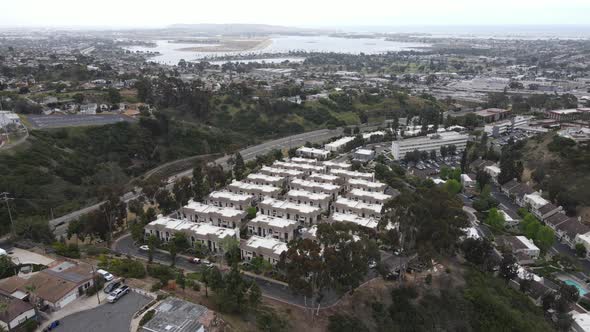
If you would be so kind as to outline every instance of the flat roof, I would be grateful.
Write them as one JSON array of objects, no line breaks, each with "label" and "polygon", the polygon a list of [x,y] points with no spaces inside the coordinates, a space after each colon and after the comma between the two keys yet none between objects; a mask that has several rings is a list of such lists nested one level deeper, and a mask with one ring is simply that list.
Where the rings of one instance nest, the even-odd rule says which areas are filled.
[{"label": "flat roof", "polygon": [[291,202],[279,200],[267,197],[260,204],[268,205],[276,209],[288,209],[297,210],[304,213],[309,213],[320,212],[320,208],[312,206],[303,204],[299,204]]},{"label": "flat roof", "polygon": [[355,137],[353,136],[346,136],[325,145],[327,147],[337,148],[345,145],[350,142],[354,140]]},{"label": "flat roof", "polygon": [[250,221],[250,223],[261,223],[268,224],[269,226],[281,228],[298,225],[298,222],[294,220],[291,220],[283,218],[266,215],[259,213],[258,213],[255,218]]},{"label": "flat roof", "polygon": [[191,231],[196,234],[203,235],[215,235],[219,238],[223,238],[227,236],[231,236],[232,237],[236,235],[235,230],[216,226],[208,223],[199,223],[193,222],[186,220],[175,219],[168,217],[161,217],[156,220],[150,223],[146,226],[161,226],[171,231]]},{"label": "flat roof", "polygon": [[370,197],[379,200],[384,201],[389,199],[393,196],[378,192],[372,192],[356,188],[354,188],[348,193],[351,195],[357,197]]},{"label": "flat roof", "polygon": [[297,170],[281,168],[277,167],[263,166],[261,169],[261,171],[273,174],[286,174],[290,176],[302,176],[304,172]]},{"label": "flat roof", "polygon": [[240,181],[234,181],[227,187],[229,188],[234,187],[232,188],[237,188],[241,190],[256,190],[267,193],[279,192],[281,189],[277,187],[270,185],[260,185],[251,183],[247,183]]},{"label": "flat roof", "polygon": [[308,158],[296,157],[292,157],[294,158],[290,158],[290,161],[294,163],[299,163],[310,164],[314,165],[317,163],[317,159]]},{"label": "flat roof", "polygon": [[332,214],[331,219],[336,222],[351,222],[361,226],[376,229],[378,225],[378,221],[374,218],[364,218],[354,214],[338,213],[336,212]]},{"label": "flat roof", "polygon": [[334,175],[346,175],[353,178],[368,178],[373,179],[374,175],[373,173],[360,172],[356,171],[352,171],[340,169],[332,169],[331,168],[330,173]]},{"label": "flat roof", "polygon": [[309,200],[318,201],[325,200],[329,200],[331,196],[329,194],[321,193],[315,193],[305,190],[297,189],[293,189],[288,191],[286,195],[289,197],[298,197],[305,198]]},{"label": "flat roof", "polygon": [[227,199],[231,201],[245,201],[252,198],[252,196],[246,194],[242,194],[234,193],[227,191],[215,191],[209,194],[209,198],[220,199]]},{"label": "flat roof", "polygon": [[340,189],[340,186],[330,183],[323,183],[296,178],[298,179],[292,179],[291,184],[295,184],[299,185],[303,187],[312,188],[319,188],[324,189],[328,191],[334,191]]},{"label": "flat roof", "polygon": [[334,175],[317,173],[313,173],[307,178],[310,179],[320,179],[326,181],[332,182],[338,180],[339,178],[338,176]]},{"label": "flat roof", "polygon": [[524,236],[516,236],[517,239],[530,250],[539,250],[539,248],[530,240]]},{"label": "flat roof", "polygon": [[363,209],[372,210],[377,213],[381,213],[381,212],[383,205],[381,204],[376,204],[364,203],[360,201],[356,201],[351,199],[340,196],[336,199],[335,204],[343,205],[351,208],[358,209]]},{"label": "flat roof", "polygon": [[363,179],[351,178],[347,180],[347,183],[351,185],[358,185],[367,187],[372,188],[385,188],[386,184],[376,181],[368,181]]},{"label": "flat roof", "polygon": [[258,180],[270,182],[279,182],[285,179],[283,177],[271,175],[268,175],[260,173],[251,173],[245,178],[248,180]]},{"label": "flat roof", "polygon": [[262,248],[272,250],[274,254],[279,255],[288,250],[287,244],[277,239],[270,237],[251,236],[246,242],[246,246],[253,248]]},{"label": "flat roof", "polygon": [[207,214],[211,214],[215,213],[229,218],[239,216],[245,216],[246,212],[245,211],[229,207],[220,207],[212,205],[209,205],[198,202],[192,201],[194,200],[189,200],[188,204],[184,206],[184,208],[192,210],[198,213]]}]

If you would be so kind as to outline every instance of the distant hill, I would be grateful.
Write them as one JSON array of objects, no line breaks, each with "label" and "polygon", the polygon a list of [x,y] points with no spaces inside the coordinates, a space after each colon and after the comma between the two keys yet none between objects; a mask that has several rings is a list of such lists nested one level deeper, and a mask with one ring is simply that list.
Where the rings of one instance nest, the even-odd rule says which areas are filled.
[{"label": "distant hill", "polygon": [[300,28],[261,24],[175,24],[167,27],[168,29],[185,30],[190,30],[196,32],[210,34],[311,34],[319,32],[319,30],[304,29]]}]

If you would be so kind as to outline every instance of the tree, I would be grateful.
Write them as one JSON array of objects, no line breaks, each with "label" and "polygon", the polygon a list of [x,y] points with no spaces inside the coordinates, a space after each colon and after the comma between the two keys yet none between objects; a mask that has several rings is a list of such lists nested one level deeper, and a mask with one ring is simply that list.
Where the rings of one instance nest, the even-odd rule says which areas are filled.
[{"label": "tree", "polygon": [[241,259],[241,255],[239,245],[239,240],[233,237],[226,237],[220,241],[220,245],[224,253],[225,258],[228,266],[231,266],[239,263]]},{"label": "tree", "polygon": [[182,177],[181,179],[177,180],[174,184],[172,191],[174,195],[175,200],[179,208],[181,208],[187,204],[189,200],[193,193],[191,181],[188,177]]},{"label": "tree", "polygon": [[479,267],[479,268],[483,268],[492,256],[493,251],[493,247],[489,241],[485,238],[481,239],[467,238],[461,243],[461,248],[464,254],[466,260]]},{"label": "tree", "polygon": [[183,272],[181,271],[180,270],[177,274],[176,279],[176,283],[183,291],[184,293],[186,286],[186,280]]},{"label": "tree", "polygon": [[535,235],[534,240],[535,244],[541,249],[541,251],[545,253],[553,245],[555,238],[555,236],[554,231],[548,226],[544,225],[539,227],[539,229]]},{"label": "tree", "polygon": [[512,253],[504,253],[500,265],[499,272],[499,276],[506,280],[506,282],[515,278],[518,274],[518,266],[517,261],[515,257]]},{"label": "tree", "polygon": [[198,165],[193,169],[192,185],[194,200],[199,202],[202,201],[208,190],[206,184],[203,174],[202,166]]},{"label": "tree", "polygon": [[326,264],[322,256],[322,249],[319,243],[308,239],[297,239],[288,243],[288,251],[281,256],[280,266],[285,272],[287,281],[290,288],[298,293],[314,298],[318,296],[326,284],[327,278],[325,274],[326,268]]},{"label": "tree", "polygon": [[485,221],[486,223],[495,229],[500,230],[504,228],[505,220],[504,216],[500,212],[497,208],[493,208],[489,210],[489,211]]},{"label": "tree", "polygon": [[486,172],[482,170],[479,170],[476,174],[476,181],[481,192],[485,186],[490,184],[491,180],[491,176]]},{"label": "tree", "polygon": [[122,99],[121,95],[119,91],[113,88],[110,88],[108,91],[108,99],[111,104],[118,104],[120,103]]},{"label": "tree", "polygon": [[173,241],[169,241],[166,246],[168,250],[169,254],[171,258],[171,262],[170,266],[173,267],[175,266],[177,253],[178,251],[176,245],[177,244]]},{"label": "tree", "polygon": [[239,152],[234,155],[234,165],[233,170],[234,176],[236,180],[242,180],[246,169],[242,155]]},{"label": "tree", "polygon": [[585,257],[587,252],[587,251],[584,245],[580,243],[577,243],[575,247],[575,251],[577,256],[580,257]]},{"label": "tree", "polygon": [[17,274],[18,270],[16,265],[9,256],[5,255],[1,256],[0,257],[0,278],[3,279]]},{"label": "tree", "polygon": [[447,180],[444,186],[444,187],[447,191],[453,195],[455,195],[461,192],[462,186],[460,182],[454,179],[450,179],[448,180]]},{"label": "tree", "polygon": [[259,306],[261,302],[262,296],[261,290],[256,282],[252,282],[252,283],[249,289],[248,296],[248,303],[250,307],[255,309]]},{"label": "tree", "polygon": [[155,235],[151,234],[153,235],[149,235],[147,239],[148,249],[148,263],[152,263],[153,261],[153,257],[155,250],[159,243],[159,240]]},{"label": "tree", "polygon": [[155,197],[155,199],[157,203],[160,210],[165,214],[169,214],[176,210],[177,205],[175,200],[174,198],[168,190],[164,188],[161,188],[157,193]]}]

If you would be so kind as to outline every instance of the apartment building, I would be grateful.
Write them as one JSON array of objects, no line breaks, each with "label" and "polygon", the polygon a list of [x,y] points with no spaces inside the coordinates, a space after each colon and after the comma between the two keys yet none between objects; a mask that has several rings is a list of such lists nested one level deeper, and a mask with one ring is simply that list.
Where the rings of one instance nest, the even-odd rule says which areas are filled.
[{"label": "apartment building", "polygon": [[289,159],[290,162],[295,163],[305,164],[312,165],[318,165],[318,161],[317,159],[307,158],[298,157],[294,157]]},{"label": "apartment building", "polygon": [[349,179],[363,179],[367,181],[373,181],[374,179],[374,174],[372,173],[368,173],[364,172],[354,171],[339,169],[331,169],[329,172],[330,175],[334,175],[339,177],[340,179],[340,183],[344,183]]},{"label": "apartment building", "polygon": [[329,156],[330,152],[326,150],[313,148],[305,147],[301,147],[296,150],[296,154],[301,157],[314,158],[321,160],[327,159]]},{"label": "apartment building", "polygon": [[273,167],[295,170],[300,171],[307,175],[314,173],[325,173],[325,166],[314,165],[302,163],[276,161],[273,163]]},{"label": "apartment building", "polygon": [[229,237],[239,239],[239,228],[231,229],[216,226],[206,223],[197,223],[186,220],[182,220],[165,217],[161,217],[150,223],[144,227],[145,236],[155,235],[160,241],[167,242],[174,237],[174,234],[181,232],[186,234],[188,240],[193,248],[197,243],[202,245],[210,251],[214,253],[224,253],[221,245],[221,241]]},{"label": "apartment building", "polygon": [[381,204],[390,199],[394,197],[380,192],[375,192],[367,191],[360,189],[353,189],[347,193],[346,197],[358,201],[365,203],[374,204]]},{"label": "apartment building", "polygon": [[300,222],[306,224],[312,224],[320,221],[320,217],[322,210],[318,207],[290,202],[271,198],[267,198],[260,202],[258,206],[260,213],[276,217],[279,217]]},{"label": "apartment building", "polygon": [[280,168],[276,167],[263,166],[260,171],[260,173],[269,175],[274,176],[278,176],[288,178],[302,177],[304,176],[304,172],[297,170]]},{"label": "apartment building", "polygon": [[343,150],[346,146],[349,143],[353,141],[355,137],[351,136],[347,136],[339,139],[333,142],[329,143],[324,146],[326,151],[327,150],[331,152],[339,152]]},{"label": "apartment building", "polygon": [[246,261],[249,261],[256,257],[260,257],[272,264],[279,263],[282,253],[288,250],[287,244],[277,239],[269,237],[252,236],[247,240],[242,240],[240,244],[241,254],[241,258]]},{"label": "apartment building", "polygon": [[260,185],[269,185],[277,187],[281,187],[284,182],[285,182],[286,178],[284,177],[271,175],[260,173],[251,173],[242,181],[253,184]]},{"label": "apartment building", "polygon": [[260,200],[266,197],[278,197],[281,191],[281,188],[270,185],[260,185],[238,181],[234,181],[227,186],[227,190],[233,193],[240,194],[245,194],[253,196],[257,199]]},{"label": "apartment building", "polygon": [[249,235],[256,235],[262,237],[272,237],[284,242],[288,242],[294,239],[299,225],[298,221],[266,215],[259,213],[256,217],[248,222],[247,226]]},{"label": "apartment building", "polygon": [[373,218],[380,218],[382,208],[382,204],[373,204],[365,203],[344,197],[339,196],[333,204],[333,210],[337,213],[341,213],[356,214],[364,218],[372,217]]},{"label": "apartment building", "polygon": [[308,180],[321,183],[327,183],[336,184],[336,182],[340,179],[339,176],[328,174],[316,173],[312,173],[311,175],[307,177]]},{"label": "apartment building", "polygon": [[432,134],[428,136],[407,139],[397,140],[392,142],[392,153],[395,159],[398,160],[403,159],[407,153],[415,150],[428,152],[433,151],[439,153],[441,147],[444,146],[454,145],[456,147],[456,151],[460,152],[465,149],[470,135],[454,132],[441,132],[443,133]]},{"label": "apartment building", "polygon": [[246,194],[238,194],[227,191],[214,191],[205,198],[204,201],[205,204],[210,205],[221,207],[225,207],[234,208],[241,210],[245,210],[252,205],[253,196]]},{"label": "apartment building", "polygon": [[293,189],[286,193],[285,197],[289,202],[317,207],[323,210],[328,210],[331,199],[332,201],[332,197],[330,194],[322,193],[314,193],[309,191],[298,189]]},{"label": "apartment building", "polygon": [[349,190],[356,189],[360,189],[366,191],[383,193],[388,185],[377,181],[369,181],[362,179],[353,178],[349,178],[346,182],[346,188]]},{"label": "apartment building", "polygon": [[329,194],[334,200],[342,188],[338,185],[328,183],[324,183],[312,181],[301,179],[293,179],[289,186],[291,190],[303,190],[308,191],[314,193],[322,193]]},{"label": "apartment building", "polygon": [[350,222],[356,224],[360,226],[365,227],[376,230],[378,225],[378,221],[374,218],[371,217],[367,218],[362,217],[356,214],[340,213],[335,212],[331,215],[330,220],[332,222]]},{"label": "apartment building", "polygon": [[323,160],[322,164],[328,171],[332,169],[336,169],[349,170],[352,168],[352,164],[344,162],[324,161]]},{"label": "apartment building", "polygon": [[192,222],[196,222],[209,223],[220,227],[229,228],[234,228],[239,227],[240,223],[246,218],[247,212],[235,208],[223,207],[205,204],[191,200],[190,200],[187,205],[182,208],[181,212],[184,218]]}]

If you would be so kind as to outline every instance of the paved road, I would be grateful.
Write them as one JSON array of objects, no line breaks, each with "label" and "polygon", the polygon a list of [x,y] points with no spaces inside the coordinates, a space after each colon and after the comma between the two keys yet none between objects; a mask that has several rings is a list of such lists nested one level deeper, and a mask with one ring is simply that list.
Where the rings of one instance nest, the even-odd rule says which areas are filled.
[{"label": "paved road", "polygon": [[[294,294],[289,288],[282,283],[271,282],[265,279],[244,275],[245,278],[256,281],[265,297],[266,297],[302,307],[306,305],[304,296]],[[147,252],[138,249],[130,235],[127,235],[116,241],[114,250],[122,254],[131,256],[143,259],[147,259],[148,255]],[[177,257],[176,266],[190,272],[197,272],[202,270],[204,266],[189,263],[186,259]],[[388,265],[394,268],[407,263],[407,258],[398,259],[400,258],[386,253],[382,253],[382,261],[387,261]],[[324,293],[324,297],[321,302],[322,307],[334,305],[342,297],[333,291],[329,291]],[[171,261],[169,254],[159,251],[154,252],[153,260],[158,263],[169,265]],[[365,279],[367,281],[379,276],[375,270],[370,270]],[[309,306],[309,299],[307,299],[308,303]]]},{"label": "paved road", "polygon": [[87,126],[98,126],[126,121],[131,122],[136,120],[127,116],[121,115],[106,114],[102,115],[52,115],[48,116],[40,115],[29,115],[28,120],[35,129],[58,128],[66,127]]},{"label": "paved road", "polygon": [[106,303],[95,308],[70,315],[60,320],[61,325],[55,330],[61,332],[129,332],[132,315],[152,300],[134,292],[130,292],[114,304]]}]

